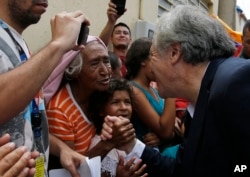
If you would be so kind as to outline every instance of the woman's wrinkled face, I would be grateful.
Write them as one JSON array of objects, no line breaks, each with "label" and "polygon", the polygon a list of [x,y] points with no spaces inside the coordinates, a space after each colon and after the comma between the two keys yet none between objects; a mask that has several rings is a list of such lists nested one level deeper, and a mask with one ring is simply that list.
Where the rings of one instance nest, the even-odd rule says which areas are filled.
[{"label": "woman's wrinkled face", "polygon": [[83,61],[82,69],[78,77],[78,78],[83,85],[89,88],[91,92],[96,90],[101,91],[107,89],[110,81],[111,73],[111,66],[109,58],[108,52],[104,47],[103,45],[96,41],[95,41],[88,43],[82,51],[82,55]]}]

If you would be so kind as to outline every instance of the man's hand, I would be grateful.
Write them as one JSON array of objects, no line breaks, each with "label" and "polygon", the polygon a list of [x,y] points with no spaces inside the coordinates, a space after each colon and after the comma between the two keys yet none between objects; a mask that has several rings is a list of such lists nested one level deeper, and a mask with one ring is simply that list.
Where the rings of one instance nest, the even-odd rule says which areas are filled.
[{"label": "man's hand", "polygon": [[129,119],[121,117],[111,116],[106,116],[103,125],[103,127],[101,135],[101,139],[104,141],[106,141],[113,145],[113,148],[116,148],[127,152],[128,153],[132,150],[136,143],[136,140],[135,131],[132,124],[131,124]]},{"label": "man's hand", "polygon": [[130,123],[129,119],[124,118],[122,117],[110,116],[106,116],[105,119],[101,136],[102,140],[108,140],[112,141],[112,142],[116,148],[120,148],[118,147],[123,146],[135,139],[135,131],[132,124]]},{"label": "man's hand", "polygon": [[53,42],[57,45],[59,45],[63,52],[67,52],[67,51],[72,49],[77,50],[83,48],[83,45],[77,46],[77,41],[80,30],[81,25],[83,22],[87,25],[90,25],[89,21],[85,15],[80,11],[75,11],[70,13],[64,12],[58,13],[55,17],[51,19],[50,23],[51,23],[52,38],[52,42]]},{"label": "man's hand", "polygon": [[151,132],[147,133],[147,134],[143,136],[143,142],[147,145],[153,147],[159,146],[160,144],[160,139],[155,133]]},{"label": "man's hand", "polygon": [[[111,0],[108,5],[109,5],[107,10],[107,14],[109,22],[115,24],[117,20],[117,19],[121,17],[121,15],[117,15],[116,5],[111,1],[113,0]],[[127,10],[126,7],[124,12],[128,11]]]},{"label": "man's hand", "polygon": [[35,164],[35,160],[34,160],[39,154],[38,152],[34,152],[32,153],[28,152],[27,148],[23,146],[16,148],[14,143],[10,142],[10,136],[7,134],[0,138],[0,176],[5,177],[19,177],[34,176],[35,172],[35,167],[34,169]]}]

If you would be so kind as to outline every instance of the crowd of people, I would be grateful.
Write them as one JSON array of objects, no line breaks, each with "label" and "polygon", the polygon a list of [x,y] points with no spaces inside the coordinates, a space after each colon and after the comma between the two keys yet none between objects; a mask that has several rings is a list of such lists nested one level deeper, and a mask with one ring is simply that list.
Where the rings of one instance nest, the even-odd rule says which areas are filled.
[{"label": "crowd of people", "polygon": [[[191,5],[179,5],[161,16],[157,23],[153,39],[143,38],[132,40],[131,30],[126,23],[116,21],[122,16],[117,14],[116,6],[111,0],[108,5],[107,14],[108,20],[99,36],[88,35],[87,41],[80,45],[76,43],[82,22],[89,25],[89,21],[82,11],[65,12],[59,13],[51,20],[51,41],[38,52],[31,55],[22,36],[23,31],[29,26],[38,22],[48,6],[47,0],[27,0],[23,1],[3,0],[0,4],[0,111],[0,175],[4,177],[25,176],[48,176],[48,170],[56,168],[65,168],[75,177],[80,177],[78,168],[85,157],[101,156],[101,177],[122,177],[171,176],[175,177],[204,176],[233,176],[242,175],[249,176],[249,169],[237,174],[237,167],[243,165],[250,167],[250,132],[248,127],[250,111],[249,107],[250,103],[250,64],[248,59],[250,55],[250,20],[245,23],[242,35],[242,51],[238,57],[234,57],[235,49],[234,43],[221,24],[203,10]],[[112,45],[112,51],[108,51],[108,45]]]}]

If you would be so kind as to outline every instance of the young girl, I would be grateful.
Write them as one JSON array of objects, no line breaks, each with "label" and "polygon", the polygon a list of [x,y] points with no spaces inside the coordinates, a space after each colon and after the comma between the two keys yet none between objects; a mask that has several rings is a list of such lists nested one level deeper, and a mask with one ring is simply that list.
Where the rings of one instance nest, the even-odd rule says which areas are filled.
[{"label": "young girl", "polygon": [[[120,78],[121,79],[112,79],[107,90],[100,92],[94,92],[91,97],[89,104],[89,108],[90,118],[96,128],[96,136],[92,140],[90,147],[91,148],[101,140],[100,136],[99,136],[101,132],[104,119],[107,115],[112,116],[118,116],[124,117],[130,119],[132,112],[132,102],[133,98],[131,85],[124,79]],[[141,162],[139,158],[126,159],[126,153],[117,149],[112,149],[104,158],[102,161],[102,176],[115,177],[123,177],[127,176],[128,177],[132,176],[134,177],[139,176],[146,177],[148,174],[141,175],[145,169],[146,165],[141,166]],[[124,166],[124,159],[126,163]]]}]

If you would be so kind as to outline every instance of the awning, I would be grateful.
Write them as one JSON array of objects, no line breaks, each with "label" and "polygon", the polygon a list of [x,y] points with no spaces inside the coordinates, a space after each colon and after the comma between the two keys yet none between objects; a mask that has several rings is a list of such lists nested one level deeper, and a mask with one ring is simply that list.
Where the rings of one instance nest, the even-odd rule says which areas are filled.
[{"label": "awning", "polygon": [[242,34],[241,32],[235,31],[229,27],[226,23],[217,16],[213,14],[210,15],[215,18],[224,26],[226,30],[235,42],[237,42],[241,44],[242,42],[241,38]]}]

